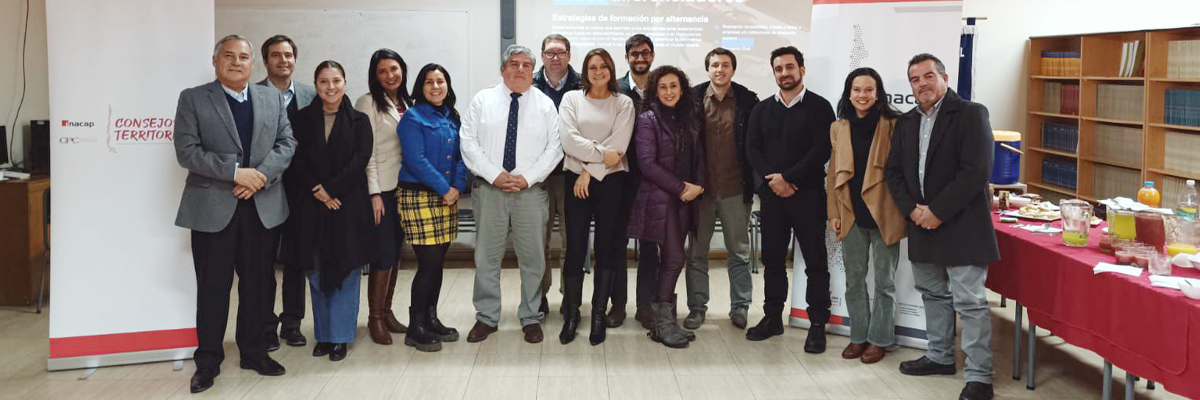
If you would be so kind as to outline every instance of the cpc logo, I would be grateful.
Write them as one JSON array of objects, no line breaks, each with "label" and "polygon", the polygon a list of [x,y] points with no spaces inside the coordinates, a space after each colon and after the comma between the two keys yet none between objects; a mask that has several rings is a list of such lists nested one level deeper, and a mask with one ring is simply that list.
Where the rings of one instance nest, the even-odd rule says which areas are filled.
[{"label": "cpc logo", "polygon": [[61,127],[81,127],[90,128],[94,127],[95,123],[93,122],[86,122],[70,121],[65,119],[61,121]]},{"label": "cpc logo", "polygon": [[64,136],[57,139],[60,144],[68,145],[90,143],[94,143],[99,142],[94,138],[83,138],[75,136]]}]

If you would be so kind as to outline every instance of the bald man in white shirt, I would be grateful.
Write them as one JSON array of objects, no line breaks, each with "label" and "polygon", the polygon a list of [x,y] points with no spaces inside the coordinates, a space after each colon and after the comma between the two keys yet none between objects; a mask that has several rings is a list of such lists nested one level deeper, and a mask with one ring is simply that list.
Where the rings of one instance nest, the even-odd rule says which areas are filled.
[{"label": "bald man in white shirt", "polygon": [[503,53],[501,71],[505,83],[476,93],[465,115],[460,133],[463,158],[468,169],[478,177],[473,190],[473,208],[477,225],[475,257],[476,271],[474,294],[477,322],[468,335],[467,342],[480,342],[497,330],[501,312],[500,291],[500,267],[506,248],[506,240],[511,237],[518,258],[521,280],[521,302],[517,312],[527,343],[540,343],[543,339],[538,310],[541,302],[540,286],[545,267],[544,250],[545,225],[549,218],[547,193],[543,183],[562,158],[557,109],[551,99],[537,90],[531,90],[534,59],[529,48],[513,45]]}]

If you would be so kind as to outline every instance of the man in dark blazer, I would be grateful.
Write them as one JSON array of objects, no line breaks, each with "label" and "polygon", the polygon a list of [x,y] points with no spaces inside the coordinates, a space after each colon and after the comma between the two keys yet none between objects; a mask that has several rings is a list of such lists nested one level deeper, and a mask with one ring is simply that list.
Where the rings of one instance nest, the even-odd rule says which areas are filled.
[{"label": "man in dark blazer", "polygon": [[[639,33],[632,36],[625,43],[625,58],[629,66],[627,75],[617,80],[619,92],[631,98],[639,115],[644,106],[642,97],[654,59],[654,44],[648,36]],[[637,265],[636,300],[636,311],[635,318],[644,328],[649,329],[653,327],[653,313],[651,309],[651,293],[655,285],[659,263],[657,256],[639,253]],[[611,297],[612,306],[607,315],[608,327],[619,327],[626,317],[625,307],[628,299],[627,273],[614,274]],[[635,141],[631,141],[625,155],[631,175],[629,181],[635,183],[627,192],[623,203],[627,208],[632,207],[633,199],[637,192],[636,182],[640,182],[640,170],[637,163],[637,154]],[[628,218],[628,211],[620,213]],[[629,221],[622,221],[622,227]]]},{"label": "man in dark blazer", "polygon": [[[279,340],[281,336],[290,346],[306,346],[306,339],[300,330],[300,325],[305,313],[305,278],[303,270],[293,265],[283,268],[282,291],[282,313],[276,315],[274,308],[277,283],[273,272],[269,277],[268,297],[266,301],[268,312],[264,338],[268,351],[277,350],[280,345]],[[298,49],[292,39],[284,35],[275,35],[264,41],[261,51],[268,76],[257,84],[262,86],[277,89],[283,97],[283,102],[289,122],[295,122],[297,111],[308,106],[317,94],[313,86],[292,80]],[[284,184],[292,190],[298,189],[294,185]]]},{"label": "man in dark blazer", "polygon": [[991,322],[985,286],[988,265],[1000,259],[990,214],[991,198],[988,185],[993,159],[993,138],[987,109],[982,105],[964,100],[948,88],[948,76],[942,61],[929,54],[919,54],[908,63],[908,79],[919,104],[897,121],[885,176],[893,198],[902,213],[908,216],[909,257],[912,262],[915,287],[922,294],[927,322],[928,349],[921,359],[900,363],[900,372],[909,375],[952,375],[956,373],[954,344],[956,311],[962,320],[962,346],[967,358],[963,376],[967,382],[959,399],[983,400],[992,399],[993,364],[990,346]]},{"label": "man in dark blazer", "polygon": [[178,163],[188,171],[175,225],[192,230],[191,243],[197,283],[197,324],[198,348],[194,355],[197,368],[189,387],[194,394],[212,387],[224,358],[223,341],[228,320],[229,295],[235,271],[239,278],[236,340],[240,354],[240,367],[269,377],[285,374],[284,367],[268,357],[262,334],[267,300],[266,285],[272,270],[274,231],[289,215],[281,178],[293,155],[295,144],[279,91],[248,83],[254,56],[250,42],[241,36],[231,35],[220,40],[214,48],[213,63],[218,80],[182,91],[177,106],[174,142]]}]

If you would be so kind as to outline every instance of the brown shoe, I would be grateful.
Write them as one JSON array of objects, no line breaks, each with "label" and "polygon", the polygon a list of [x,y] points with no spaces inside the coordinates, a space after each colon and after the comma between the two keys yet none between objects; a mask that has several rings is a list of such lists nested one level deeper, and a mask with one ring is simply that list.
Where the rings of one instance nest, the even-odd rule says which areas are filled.
[{"label": "brown shoe", "polygon": [[607,327],[612,328],[620,327],[623,323],[627,316],[624,305],[618,306],[614,305],[612,309],[607,312],[606,319],[606,323]]},{"label": "brown shoe", "polygon": [[388,330],[393,333],[407,333],[407,326],[398,321],[392,308],[393,300],[398,277],[398,266],[388,270],[389,280],[386,294],[382,307],[384,322]]},{"label": "brown shoe", "polygon": [[384,299],[388,292],[390,270],[369,270],[368,287],[368,309],[369,313],[367,326],[372,341],[381,345],[391,345],[393,340],[385,323],[383,310],[384,304]]},{"label": "brown shoe", "polygon": [[635,314],[635,320],[639,322],[644,329],[654,329],[654,314],[651,308],[639,308]]},{"label": "brown shoe", "polygon": [[524,334],[524,340],[529,343],[534,344],[542,342],[544,338],[543,333],[541,328],[541,324],[536,323],[528,325],[522,327]]},{"label": "brown shoe", "polygon": [[851,359],[860,358],[867,347],[869,343],[851,343],[846,346],[841,355],[843,359]]},{"label": "brown shoe", "polygon": [[871,364],[876,363],[883,359],[886,353],[885,349],[872,344],[868,344],[865,350],[862,354],[861,358],[861,362],[865,364]]},{"label": "brown shoe", "polygon": [[467,338],[467,342],[473,343],[482,341],[488,338],[489,335],[497,331],[497,327],[493,327],[486,324],[481,321],[477,321],[473,327],[469,332]]}]

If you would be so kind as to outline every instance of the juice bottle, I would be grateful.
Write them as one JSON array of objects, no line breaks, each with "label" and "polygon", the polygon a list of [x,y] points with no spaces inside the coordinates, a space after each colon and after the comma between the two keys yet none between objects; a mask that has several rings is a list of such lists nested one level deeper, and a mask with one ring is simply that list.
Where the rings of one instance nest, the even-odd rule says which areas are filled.
[{"label": "juice bottle", "polygon": [[1160,207],[1161,200],[1161,196],[1159,192],[1155,187],[1155,183],[1152,181],[1145,181],[1143,186],[1137,193],[1137,201],[1148,206],[1157,208]]},{"label": "juice bottle", "polygon": [[1186,186],[1180,193],[1175,210],[1177,216],[1186,220],[1194,220],[1197,218],[1198,200],[1198,193],[1195,185],[1195,181],[1190,179],[1186,181]]}]

